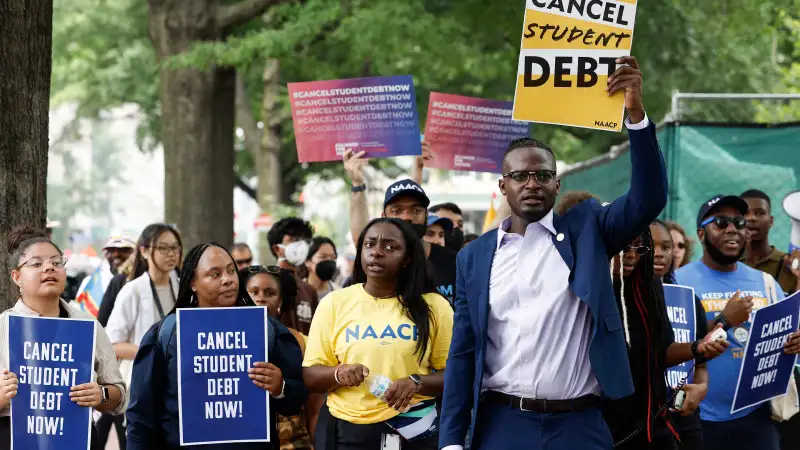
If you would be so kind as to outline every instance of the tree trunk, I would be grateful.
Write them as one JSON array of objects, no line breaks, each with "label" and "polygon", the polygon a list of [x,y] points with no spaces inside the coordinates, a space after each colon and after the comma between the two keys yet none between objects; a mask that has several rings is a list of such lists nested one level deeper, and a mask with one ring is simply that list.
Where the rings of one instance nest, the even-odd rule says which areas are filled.
[{"label": "tree trunk", "polygon": [[266,63],[263,77],[264,85],[264,91],[261,114],[261,118],[264,125],[259,156],[255,159],[257,163],[258,187],[258,201],[262,211],[268,211],[282,199],[281,141],[281,128],[284,120],[279,103],[281,85],[280,81],[280,62],[276,59],[268,59]]},{"label": "tree trunk", "polygon": [[6,237],[12,229],[22,226],[44,227],[46,220],[46,185],[48,154],[48,120],[51,68],[52,16],[53,9],[52,0],[0,0],[0,65],[3,69],[3,74],[0,78],[0,193],[0,237],[0,309],[4,310],[13,305],[18,297],[18,291],[9,277],[8,256]]},{"label": "tree trunk", "polygon": [[149,33],[160,64],[160,94],[165,166],[165,214],[167,222],[176,224],[181,231],[184,245],[188,248],[197,244],[215,241],[226,246],[233,241],[233,191],[235,71],[227,68],[213,68],[202,71],[194,69],[173,69],[166,60],[170,57],[186,51],[195,42],[221,39],[222,33],[217,22],[217,0],[149,0]]}]

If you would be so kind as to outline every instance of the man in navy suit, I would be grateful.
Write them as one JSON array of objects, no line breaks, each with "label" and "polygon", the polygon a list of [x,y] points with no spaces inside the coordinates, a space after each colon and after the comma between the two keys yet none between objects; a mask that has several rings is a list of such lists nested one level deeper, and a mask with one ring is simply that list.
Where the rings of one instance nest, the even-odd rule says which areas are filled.
[{"label": "man in navy suit", "polygon": [[633,393],[622,320],[616,304],[609,271],[609,258],[620,251],[658,216],[666,203],[667,180],[663,158],[657,143],[655,128],[644,112],[641,87],[642,77],[635,57],[622,57],[616,62],[623,65],[608,80],[609,95],[624,91],[633,175],[629,192],[606,206],[594,200],[583,201],[563,216],[553,214],[553,206],[560,188],[554,154],[548,147],[530,137],[512,142],[504,157],[500,188],[513,213],[497,230],[489,231],[458,254],[454,328],[445,380],[440,433],[440,449],[461,450],[473,424],[472,448],[479,450],[580,450],[612,449],[612,439],[598,406],[603,396],[618,400]]}]

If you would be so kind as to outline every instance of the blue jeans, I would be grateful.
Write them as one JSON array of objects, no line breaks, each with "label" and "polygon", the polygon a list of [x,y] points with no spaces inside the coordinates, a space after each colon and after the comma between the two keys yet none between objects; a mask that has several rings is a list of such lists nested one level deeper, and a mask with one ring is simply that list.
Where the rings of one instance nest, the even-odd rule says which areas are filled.
[{"label": "blue jeans", "polygon": [[726,422],[720,422],[702,421],[703,431],[703,440],[705,444],[705,450],[756,449],[761,450],[779,450],[779,435],[774,421],[771,418],[769,403],[756,410],[747,416]]},{"label": "blue jeans", "polygon": [[523,411],[505,406],[482,403],[479,407],[472,446],[474,450],[611,450],[613,445],[611,435],[599,408],[591,408],[578,412],[551,414],[544,414]]}]

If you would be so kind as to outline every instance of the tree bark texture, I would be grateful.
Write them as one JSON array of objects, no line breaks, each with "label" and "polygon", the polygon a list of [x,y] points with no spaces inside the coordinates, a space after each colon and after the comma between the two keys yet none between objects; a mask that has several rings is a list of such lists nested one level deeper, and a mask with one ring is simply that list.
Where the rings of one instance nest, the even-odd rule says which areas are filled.
[{"label": "tree bark texture", "polygon": [[18,298],[18,290],[11,280],[6,238],[13,229],[23,226],[44,227],[46,220],[46,186],[48,155],[48,118],[50,91],[53,0],[0,0],[0,67],[2,71],[0,78],[0,238],[0,311],[10,307]]},{"label": "tree bark texture", "polygon": [[165,165],[165,214],[167,222],[176,224],[180,230],[186,248],[202,243],[214,241],[226,246],[233,241],[233,192],[235,71],[228,68],[209,68],[205,70],[172,68],[166,60],[170,57],[187,51],[194,42],[219,40],[222,36],[217,21],[217,0],[149,0],[149,33],[158,59],[162,64],[160,71],[160,95]]},{"label": "tree bark texture", "polygon": [[282,198],[281,140],[281,128],[285,119],[282,115],[279,104],[280,92],[280,62],[276,59],[267,59],[263,75],[264,87],[261,115],[263,126],[260,149],[256,150],[260,153],[255,159],[257,167],[258,185],[257,191],[258,201],[262,211],[268,211],[275,205],[281,202]]}]

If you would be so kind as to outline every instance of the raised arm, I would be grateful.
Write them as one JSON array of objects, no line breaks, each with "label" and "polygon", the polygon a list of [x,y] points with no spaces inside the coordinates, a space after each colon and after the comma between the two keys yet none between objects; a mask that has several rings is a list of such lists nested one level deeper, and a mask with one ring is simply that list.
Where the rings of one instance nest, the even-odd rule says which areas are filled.
[{"label": "raised arm", "polygon": [[365,152],[361,151],[354,153],[349,149],[344,152],[343,158],[345,170],[351,183],[351,193],[349,214],[350,220],[350,229],[354,242],[357,240],[361,232],[369,221],[369,214],[366,193],[366,187],[363,172],[363,166],[367,164],[367,159],[364,159]]},{"label": "raised arm", "polygon": [[642,74],[635,58],[631,56],[617,59],[617,64],[628,64],[619,68],[608,80],[609,96],[624,90],[625,105],[628,115],[626,126],[629,131],[631,166],[631,182],[628,192],[605,207],[594,202],[607,251],[611,255],[618,253],[640,232],[646,228],[661,212],[666,204],[668,184],[664,159],[657,141],[655,127],[646,116],[642,101]]},{"label": "raised arm", "polygon": [[440,426],[439,448],[454,446],[447,450],[453,450],[464,445],[465,437],[470,425],[470,417],[473,401],[473,383],[475,375],[475,345],[476,340],[470,313],[465,282],[465,262],[471,253],[463,251],[457,257],[456,295],[454,301],[453,332],[445,374],[442,410]]}]

